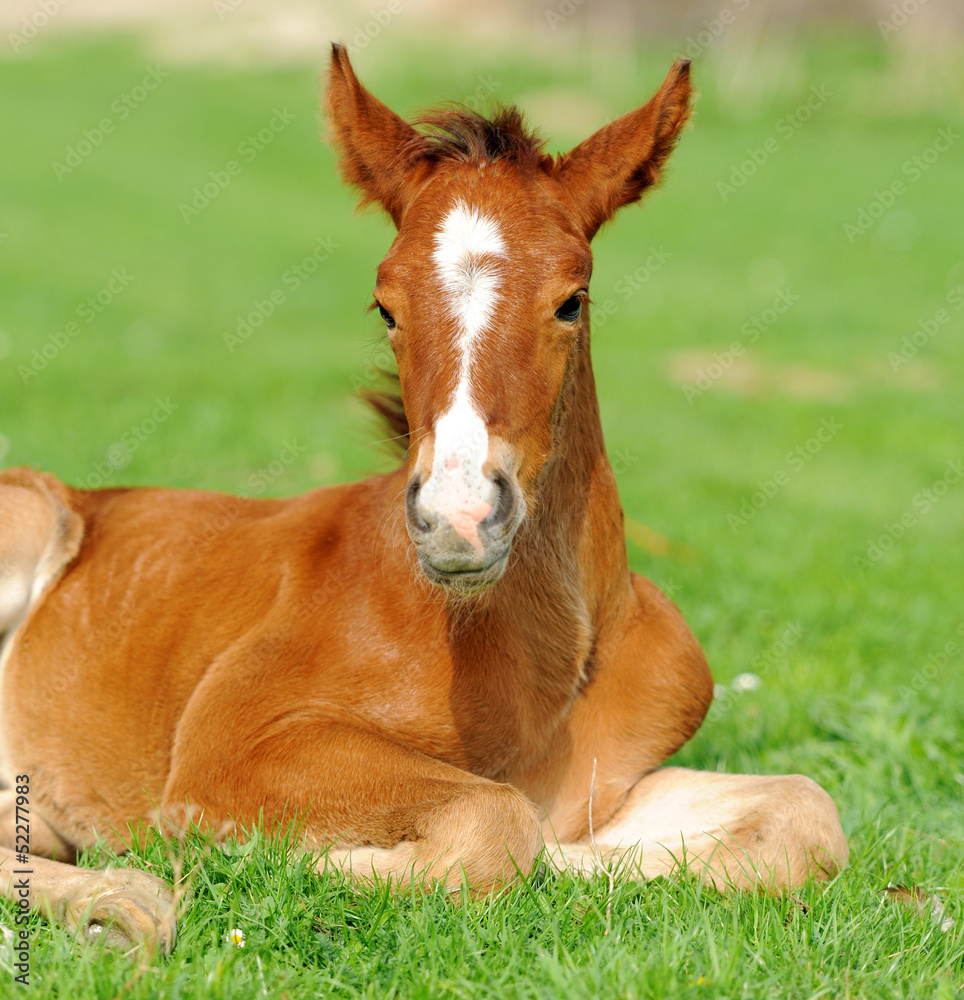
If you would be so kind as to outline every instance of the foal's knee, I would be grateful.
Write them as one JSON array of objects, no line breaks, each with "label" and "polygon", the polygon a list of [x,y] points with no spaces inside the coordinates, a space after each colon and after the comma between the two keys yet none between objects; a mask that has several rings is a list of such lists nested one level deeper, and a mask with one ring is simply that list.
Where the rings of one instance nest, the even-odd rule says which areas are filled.
[{"label": "foal's knee", "polygon": [[802,834],[808,873],[822,880],[833,878],[846,864],[849,856],[849,847],[841,825],[838,809],[830,795],[811,778],[801,775],[787,776],[789,798],[793,804],[791,808]]},{"label": "foal's knee", "polygon": [[496,891],[521,874],[527,874],[544,843],[535,805],[513,786],[487,783],[471,787],[429,817],[424,828],[424,840],[419,845],[420,860],[428,865],[427,874],[455,888],[463,876],[474,895],[482,895]]},{"label": "foal's knee", "polygon": [[789,889],[799,886],[810,876],[822,881],[833,878],[847,863],[849,849],[834,801],[822,787],[810,778],[802,775],[786,775],[768,779],[772,783],[740,839],[752,859],[756,855],[754,877],[772,888]]}]

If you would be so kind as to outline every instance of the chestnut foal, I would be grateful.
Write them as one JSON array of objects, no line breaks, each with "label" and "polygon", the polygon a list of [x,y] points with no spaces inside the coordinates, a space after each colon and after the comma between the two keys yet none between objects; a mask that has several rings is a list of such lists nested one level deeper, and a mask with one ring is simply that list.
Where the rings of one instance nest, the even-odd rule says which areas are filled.
[{"label": "chestnut foal", "polygon": [[699,646],[674,605],[649,581],[628,571],[620,502],[602,436],[589,350],[590,241],[603,222],[655,184],[690,112],[689,63],[676,62],[654,98],[556,159],[546,154],[512,108],[488,120],[467,111],[436,114],[412,127],[359,85],[344,49],[334,46],[327,106],[345,178],[389,212],[399,232],[378,270],[375,297],[399,366],[401,401],[377,401],[408,439],[407,460],[393,473],[292,498],[242,501],[212,493],[145,488],[77,491],[49,476],[20,468],[0,474],[0,612],[4,796],[0,888],[17,900],[17,785],[29,784],[30,902],[57,919],[170,949],[175,934],[168,890],[143,872],[81,870],[59,862],[102,836],[122,851],[130,822],[200,814],[208,826],[278,824],[296,812],[310,847],[332,847],[324,859],[361,879],[418,877],[488,893],[530,869],[539,852],[582,871],[621,857],[643,878],[672,871],[681,860],[720,886],[781,888],[837,873],[849,853],[834,804],[821,788],[803,776],[726,775],[660,767],[699,727],[712,697],[711,677]]}]

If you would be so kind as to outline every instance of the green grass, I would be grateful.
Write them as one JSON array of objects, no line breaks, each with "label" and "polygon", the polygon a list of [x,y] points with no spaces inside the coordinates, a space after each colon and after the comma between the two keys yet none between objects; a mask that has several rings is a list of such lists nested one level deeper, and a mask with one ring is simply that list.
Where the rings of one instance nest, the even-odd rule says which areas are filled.
[{"label": "green grass", "polygon": [[[909,104],[893,47],[831,38],[794,47],[791,74],[759,81],[751,102],[717,86],[724,71],[708,57],[695,71],[703,96],[663,188],[640,209],[628,209],[597,238],[593,299],[615,310],[595,332],[594,357],[607,436],[627,514],[670,539],[665,557],[629,544],[633,566],[670,590],[704,644],[722,691],[702,731],[676,758],[686,766],[759,772],[801,771],[819,780],[840,804],[853,864],[827,889],[807,888],[797,900],[722,896],[685,882],[618,883],[607,919],[608,883],[551,875],[493,901],[454,908],[433,894],[392,899],[314,873],[280,843],[188,849],[202,861],[174,957],[154,963],[124,994],[131,997],[797,996],[952,997],[964,985],[964,690],[963,481],[925,512],[915,498],[963,457],[964,310],[956,310],[909,364],[894,371],[887,356],[964,281],[960,145],[941,155],[873,228],[849,242],[843,229],[945,128],[964,131],[958,79]],[[52,168],[158,61],[132,41],[36,43],[24,58],[0,63],[4,132],[0,194],[0,462],[44,467],[72,483],[153,483],[251,493],[291,440],[306,449],[271,478],[266,493],[284,495],[386,469],[392,460],[353,392],[385,355],[378,318],[365,315],[376,266],[392,234],[377,214],[356,215],[318,132],[316,68],[248,69],[170,64],[160,85],[62,181]],[[597,102],[600,124],[653,92],[674,53],[657,48],[631,58],[617,51],[603,80],[582,56],[417,47],[369,49],[357,61],[365,82],[399,110],[472,93],[488,73],[501,100],[563,88]],[[113,998],[135,967],[36,920],[32,927],[32,991],[41,996]],[[670,372],[705,367],[784,287],[799,299],[746,350],[750,383],[721,379],[690,401]],[[295,118],[188,224],[179,209],[278,109]],[[953,929],[880,898],[888,882],[938,892]],[[257,332],[231,352],[223,341],[242,315],[280,286],[287,298]],[[779,150],[725,201],[716,186],[771,136]],[[76,311],[117,269],[134,277],[89,323]],[[296,291],[281,280],[323,238],[338,247]],[[805,101],[813,84],[833,93],[807,123],[784,139],[778,125]],[[35,377],[18,373],[72,319],[80,329]],[[789,478],[745,524],[728,517],[780,470]],[[917,520],[870,566],[857,561],[907,511]],[[828,419],[840,428],[806,462],[787,462]],[[157,843],[135,853],[129,863],[170,872],[170,849]],[[670,254],[631,295],[623,279],[644,265],[652,246]],[[153,430],[129,436],[165,398],[176,405]],[[759,675],[760,687],[740,693],[731,682],[746,670]],[[246,931],[244,950],[224,942],[230,927]]]}]

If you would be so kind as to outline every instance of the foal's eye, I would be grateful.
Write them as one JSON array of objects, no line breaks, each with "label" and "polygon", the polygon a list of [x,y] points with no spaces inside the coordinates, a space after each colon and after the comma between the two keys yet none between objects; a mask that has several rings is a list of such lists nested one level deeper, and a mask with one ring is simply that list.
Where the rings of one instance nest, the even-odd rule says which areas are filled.
[{"label": "foal's eye", "polygon": [[573,322],[578,319],[581,313],[581,299],[577,296],[573,296],[568,299],[559,307],[555,313],[556,319],[565,322]]},{"label": "foal's eye", "polygon": [[394,329],[396,325],[394,317],[380,304],[378,304],[378,310],[388,329]]}]

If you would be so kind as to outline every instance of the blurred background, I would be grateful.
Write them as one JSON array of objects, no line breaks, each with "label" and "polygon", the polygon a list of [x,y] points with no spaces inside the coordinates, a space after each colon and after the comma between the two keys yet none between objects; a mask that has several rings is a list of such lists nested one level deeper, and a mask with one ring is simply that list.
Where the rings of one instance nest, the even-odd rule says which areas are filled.
[{"label": "blurred background", "polygon": [[375,269],[393,234],[378,212],[353,213],[354,195],[340,185],[317,108],[330,39],[345,41],[365,85],[403,115],[447,98],[484,111],[498,102],[519,103],[555,152],[649,98],[676,56],[690,56],[701,99],[661,187],[595,238],[593,352],[609,449],[626,509],[631,562],[676,599],[706,647],[719,684],[708,723],[679,759],[697,767],[808,772],[834,793],[857,849],[898,880],[948,884],[964,859],[964,586],[964,404],[964,7],[950,0],[659,3],[372,0],[360,4],[255,0],[4,0],[0,13],[0,465],[33,464],[84,488],[143,483],[281,496],[387,469],[398,460],[356,395],[392,363],[378,318],[367,314]]}]

